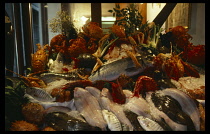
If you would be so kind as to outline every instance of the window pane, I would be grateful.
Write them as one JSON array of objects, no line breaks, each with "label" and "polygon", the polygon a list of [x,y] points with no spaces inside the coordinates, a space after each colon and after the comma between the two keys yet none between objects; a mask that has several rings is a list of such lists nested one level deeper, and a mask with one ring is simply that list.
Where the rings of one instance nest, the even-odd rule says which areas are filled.
[{"label": "window pane", "polygon": [[[55,17],[57,12],[60,11],[61,11],[61,4],[59,3],[47,3],[47,7],[48,11],[47,10],[48,22],[50,22],[48,21]],[[61,34],[59,33],[55,33],[51,32],[51,29],[48,30],[49,38],[49,44],[51,40],[55,35]],[[48,25],[49,27],[49,24]]]},{"label": "window pane", "polygon": [[72,18],[72,22],[73,20],[75,27],[79,30],[77,31],[81,31],[81,29],[83,25],[91,20],[91,3],[71,3],[69,4],[70,8],[69,6],[70,10],[70,15]]},{"label": "window pane", "polygon": [[[107,11],[109,10],[113,10],[114,6],[115,8],[115,3],[101,3],[101,6],[102,10],[101,8],[102,12],[102,28],[106,28],[111,27],[114,23],[116,19],[117,18],[113,17],[113,14]],[[110,29],[103,29],[104,33],[107,33],[109,30]]]}]

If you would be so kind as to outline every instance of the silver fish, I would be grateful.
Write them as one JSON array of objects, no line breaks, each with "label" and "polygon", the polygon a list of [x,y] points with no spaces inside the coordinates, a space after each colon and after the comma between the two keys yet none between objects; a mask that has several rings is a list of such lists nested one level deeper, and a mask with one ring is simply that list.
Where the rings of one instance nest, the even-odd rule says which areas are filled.
[{"label": "silver fish", "polygon": [[164,129],[156,122],[150,119],[143,116],[138,116],[137,118],[140,124],[144,130],[149,131],[164,131]]},{"label": "silver fish", "polygon": [[133,76],[144,71],[146,67],[151,66],[152,66],[152,63],[141,58],[143,57],[140,56],[138,56],[136,57],[139,62],[142,66],[143,67],[137,68],[136,66],[130,57],[122,59],[115,61],[112,62],[108,64],[104,64],[101,68],[92,74],[90,75],[89,80],[94,81],[98,80],[102,80],[111,81],[116,79],[122,74],[124,74],[130,77],[131,76]]},{"label": "silver fish", "polygon": [[102,112],[104,118],[108,125],[108,128],[112,131],[122,131],[122,127],[120,122],[116,116],[111,112],[107,110],[103,109]]},{"label": "silver fish", "polygon": [[35,99],[39,101],[47,102],[51,102],[56,100],[55,96],[54,98],[48,93],[44,90],[40,88],[36,87],[27,87],[25,91],[26,93],[27,94],[28,94],[34,98]]},{"label": "silver fish", "polygon": [[[69,108],[72,110],[76,110],[74,109],[76,108],[72,109],[72,104],[73,105],[74,105],[74,103],[73,98],[71,101],[59,102],[52,102],[40,101],[34,98],[30,95],[28,94],[26,94],[23,96],[28,98],[30,102],[38,103],[44,107],[44,109],[45,109],[55,106],[61,106]],[[74,108],[75,106],[73,106]]]}]

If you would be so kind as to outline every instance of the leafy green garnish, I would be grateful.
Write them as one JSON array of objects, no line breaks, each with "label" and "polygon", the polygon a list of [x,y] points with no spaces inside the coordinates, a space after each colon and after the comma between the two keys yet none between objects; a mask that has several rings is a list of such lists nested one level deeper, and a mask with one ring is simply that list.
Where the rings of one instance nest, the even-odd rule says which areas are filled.
[{"label": "leafy green garnish", "polygon": [[16,77],[5,77],[5,130],[9,130],[11,123],[12,122],[16,120],[22,120],[24,119],[22,113],[21,114],[22,106],[22,105],[28,102],[29,101],[28,98],[24,98],[25,90],[26,86],[22,80],[20,78]]}]

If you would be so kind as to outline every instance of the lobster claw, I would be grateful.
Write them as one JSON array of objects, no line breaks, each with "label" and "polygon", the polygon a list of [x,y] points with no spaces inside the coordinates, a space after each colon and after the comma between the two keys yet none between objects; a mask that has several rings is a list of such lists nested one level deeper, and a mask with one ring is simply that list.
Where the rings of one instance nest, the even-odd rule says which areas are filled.
[{"label": "lobster claw", "polygon": [[138,77],[137,81],[136,81],[133,93],[133,97],[136,96],[136,97],[140,97],[140,94],[145,95],[145,92],[158,90],[158,86],[154,79],[150,77],[146,76],[141,76],[139,77]]},{"label": "lobster claw", "polygon": [[113,102],[120,104],[125,104],[126,98],[125,94],[124,94],[121,86],[118,81],[117,84],[113,82],[108,82],[111,84],[112,88],[111,94],[113,99]]},{"label": "lobster claw", "polygon": [[195,69],[185,62],[181,60],[181,61],[184,66],[184,68],[186,75],[193,77],[200,78],[200,76],[197,70]]}]

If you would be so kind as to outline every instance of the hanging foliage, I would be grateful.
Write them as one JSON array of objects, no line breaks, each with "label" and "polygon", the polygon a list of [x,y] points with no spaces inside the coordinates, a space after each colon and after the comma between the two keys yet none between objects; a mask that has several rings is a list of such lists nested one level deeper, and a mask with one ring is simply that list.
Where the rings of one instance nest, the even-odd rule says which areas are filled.
[{"label": "hanging foliage", "polygon": [[144,25],[142,21],[143,19],[143,17],[139,11],[139,9],[138,9],[136,4],[135,3],[131,3],[128,7],[120,9],[120,5],[118,3],[115,8],[112,9],[114,10],[108,10],[108,12],[112,13],[114,17],[115,15],[117,19],[116,22],[116,24],[121,25],[123,25],[125,28],[127,34],[132,33],[134,33],[136,31],[144,32],[147,28],[148,24],[147,25],[147,21]]},{"label": "hanging foliage", "polygon": [[71,20],[71,18],[66,11],[58,11],[56,14],[56,16],[49,20],[49,27],[51,30],[51,32],[56,33],[61,33],[65,35],[70,39],[75,39],[77,36],[76,28],[75,27]]}]

